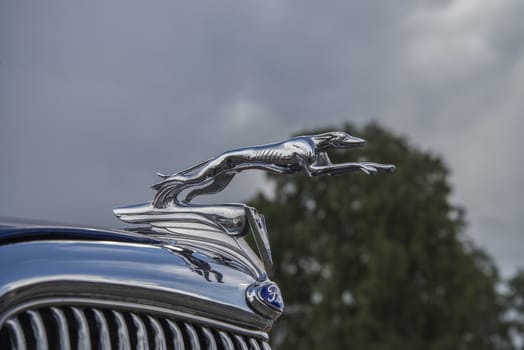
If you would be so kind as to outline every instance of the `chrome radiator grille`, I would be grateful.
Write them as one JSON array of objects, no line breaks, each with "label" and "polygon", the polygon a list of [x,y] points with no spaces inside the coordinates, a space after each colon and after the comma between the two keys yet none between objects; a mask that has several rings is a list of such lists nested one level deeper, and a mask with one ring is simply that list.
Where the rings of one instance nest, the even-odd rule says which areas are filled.
[{"label": "chrome radiator grille", "polygon": [[215,349],[264,350],[272,350],[265,340],[242,334],[237,334],[227,330],[163,316],[131,311],[80,306],[57,306],[55,307],[43,307],[26,310],[12,316],[5,322],[0,330],[0,349],[7,349],[164,349],[211,350]]}]

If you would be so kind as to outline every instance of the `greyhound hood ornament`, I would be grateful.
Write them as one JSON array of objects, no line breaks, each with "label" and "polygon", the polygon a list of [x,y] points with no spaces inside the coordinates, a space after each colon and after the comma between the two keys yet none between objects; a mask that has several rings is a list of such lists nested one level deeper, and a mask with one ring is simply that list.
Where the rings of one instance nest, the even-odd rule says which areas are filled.
[{"label": "greyhound hood ornament", "polygon": [[[369,162],[360,162],[332,163],[327,153],[328,149],[347,149],[365,146],[367,141],[340,131],[333,131],[316,135],[300,136],[289,139],[282,142],[227,151],[206,161],[182,171],[169,175],[157,174],[163,179],[152,187],[157,192],[152,202],[114,209],[114,214],[124,222],[148,224],[152,227],[153,231],[182,243],[196,240],[203,244],[207,244],[217,249],[227,250],[258,276],[265,276],[270,271],[272,264],[271,252],[264,217],[253,208],[243,204],[196,205],[190,203],[195,197],[217,193],[225,189],[237,173],[250,169],[257,169],[277,174],[291,174],[304,172],[310,176],[327,175],[331,176],[360,171],[369,175],[391,172],[395,169],[394,165]],[[258,258],[243,238],[248,232],[249,227],[259,251]]]}]

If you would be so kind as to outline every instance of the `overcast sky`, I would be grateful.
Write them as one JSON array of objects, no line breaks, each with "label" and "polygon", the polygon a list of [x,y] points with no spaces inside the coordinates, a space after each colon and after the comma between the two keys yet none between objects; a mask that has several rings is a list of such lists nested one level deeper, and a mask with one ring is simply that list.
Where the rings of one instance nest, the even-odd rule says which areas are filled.
[{"label": "overcast sky", "polygon": [[[506,276],[524,265],[524,167],[523,163],[524,99],[524,1],[441,0],[425,1],[247,1],[129,1],[54,1],[0,0],[0,215],[38,218],[110,226],[121,226],[111,213],[113,207],[150,200],[153,194],[148,186],[156,181],[154,171],[172,173],[227,149],[281,140],[300,129],[353,122],[360,124],[373,120],[407,137],[413,144],[442,155],[452,170],[453,202],[466,206],[469,224],[468,232],[477,244],[488,250]],[[235,201],[246,199],[261,187],[261,175],[239,176],[224,198]]]}]

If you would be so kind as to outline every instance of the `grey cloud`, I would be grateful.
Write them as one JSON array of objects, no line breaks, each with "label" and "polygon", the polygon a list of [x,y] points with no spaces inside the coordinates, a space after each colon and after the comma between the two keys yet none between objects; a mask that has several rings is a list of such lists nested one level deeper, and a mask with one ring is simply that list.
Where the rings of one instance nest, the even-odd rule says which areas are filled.
[{"label": "grey cloud", "polygon": [[[487,4],[479,0],[418,2],[288,1],[243,2],[93,1],[85,3],[56,0],[44,2],[3,1],[0,5],[0,170],[0,213],[5,214],[109,225],[119,225],[109,214],[113,206],[147,200],[153,194],[147,187],[156,180],[153,171],[174,172],[229,148],[278,140],[297,130],[352,120],[362,124],[372,118],[409,137],[416,144],[444,155],[452,169],[456,201],[468,207],[471,235],[496,256],[506,274],[522,263],[520,255],[523,197],[520,184],[524,171],[520,161],[524,81],[524,46],[522,42],[524,6],[517,0]],[[250,184],[261,179],[257,173],[239,179],[222,199],[238,201],[257,190]]]}]

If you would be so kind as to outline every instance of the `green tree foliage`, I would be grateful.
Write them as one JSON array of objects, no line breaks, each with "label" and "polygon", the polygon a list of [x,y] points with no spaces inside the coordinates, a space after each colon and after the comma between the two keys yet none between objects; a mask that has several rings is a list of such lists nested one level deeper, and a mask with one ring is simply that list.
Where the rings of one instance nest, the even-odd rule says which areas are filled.
[{"label": "green tree foliage", "polygon": [[[281,286],[286,304],[286,312],[277,323],[272,335],[274,349],[364,349],[368,350],[417,349],[511,349],[506,327],[501,320],[503,309],[495,288],[498,279],[496,269],[488,256],[468,241],[464,234],[464,218],[462,209],[451,204],[449,200],[451,189],[448,179],[449,172],[440,157],[412,146],[404,139],[375,124],[359,128],[348,124],[340,129],[368,140],[370,145],[361,150],[337,151],[330,154],[333,162],[365,160],[397,164],[397,169],[393,174],[373,176],[357,173],[343,176],[310,178],[304,175],[286,176],[270,176],[276,187],[274,200],[260,194],[250,203],[267,217],[275,264],[274,278]],[[308,130],[300,134],[313,134],[333,129]]]},{"label": "green tree foliage", "polygon": [[517,341],[518,346],[516,348],[520,350],[524,350],[524,270],[520,270],[507,282],[507,290],[504,295],[506,301],[508,322],[510,323],[511,333]]}]

